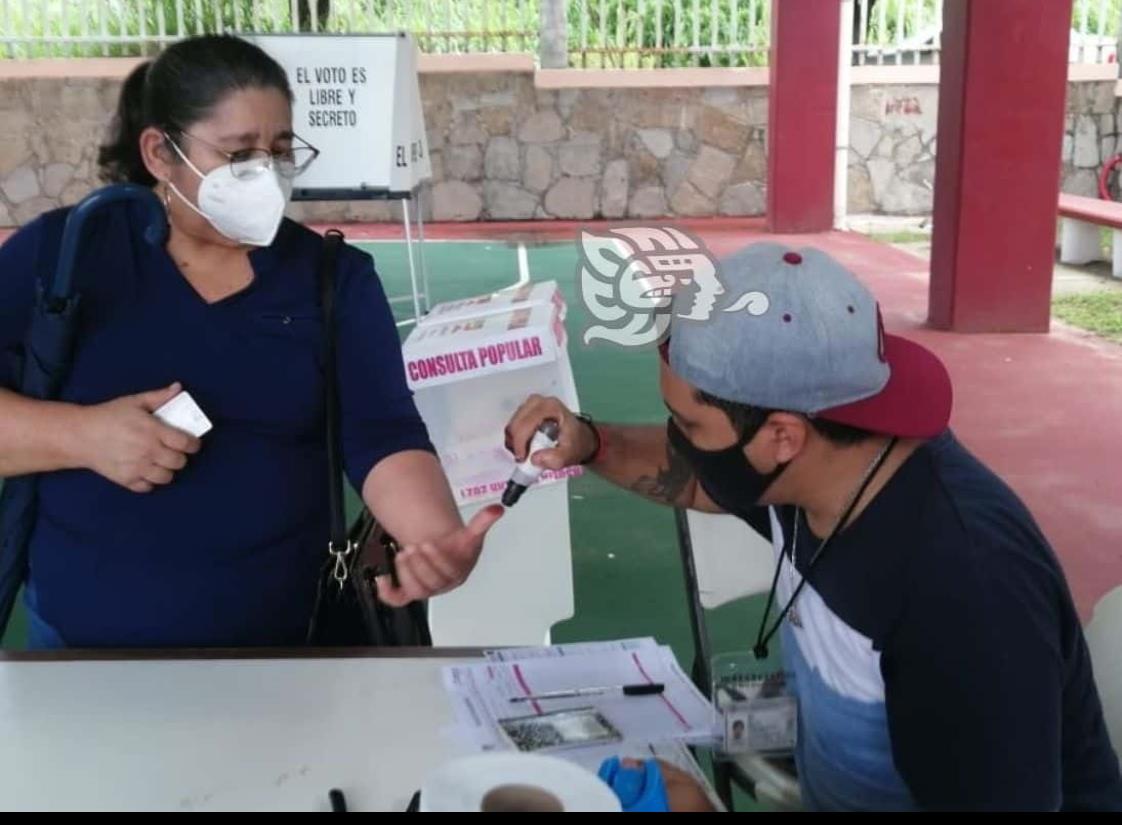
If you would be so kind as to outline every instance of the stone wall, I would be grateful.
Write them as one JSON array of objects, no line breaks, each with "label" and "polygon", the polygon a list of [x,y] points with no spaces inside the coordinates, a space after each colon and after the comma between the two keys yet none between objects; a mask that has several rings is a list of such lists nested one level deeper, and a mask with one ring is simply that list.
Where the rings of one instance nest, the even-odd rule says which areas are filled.
[{"label": "stone wall", "polygon": [[111,114],[115,109],[120,80],[104,78],[83,78],[64,81],[56,78],[22,78],[17,80],[0,79],[0,226],[22,225],[48,209],[76,202],[96,184],[96,158],[98,143],[103,137]]},{"label": "stone wall", "polygon": [[[424,209],[430,219],[456,221],[549,218],[646,218],[668,216],[755,215],[764,213],[766,87],[583,89],[546,90],[536,87],[533,72],[453,73],[422,74],[422,91],[434,176]],[[46,209],[74,202],[97,184],[96,151],[114,109],[118,80],[71,77],[0,79],[0,225],[21,225]],[[381,202],[294,204],[294,218],[329,222],[393,220],[400,215],[400,205]]]},{"label": "stone wall", "polygon": [[1104,82],[1069,84],[1062,154],[1062,188],[1065,192],[1092,197],[1097,197],[1099,172],[1104,162],[1122,150],[1119,139],[1121,116],[1115,92],[1115,81]]},{"label": "stone wall", "polygon": [[848,211],[854,214],[873,213],[903,215],[923,215],[931,212],[934,179],[938,86],[929,85],[854,86],[851,99],[850,140],[848,172]]},{"label": "stone wall", "polygon": [[[767,91],[763,85],[662,86],[564,89],[540,88],[533,70],[422,73],[421,86],[435,177],[424,201],[427,218],[445,221],[609,218],[613,219],[762,214],[765,210]],[[120,77],[49,76],[5,76],[0,63],[0,226],[21,225],[47,209],[75,202],[97,184],[96,152],[115,106]],[[850,212],[916,215],[931,213],[938,96],[935,83],[854,85],[848,170]],[[1063,155],[1063,189],[1093,195],[1101,163],[1118,150],[1121,121],[1113,81],[1070,83]],[[294,218],[327,222],[396,220],[401,205],[381,202],[294,204]]]},{"label": "stone wall", "polygon": [[558,218],[569,219],[761,214],[764,208],[766,89],[757,87],[690,89],[580,89],[546,90],[535,88],[532,75],[446,76],[426,77],[422,89],[434,168],[432,207],[435,220]]},{"label": "stone wall", "polygon": [[[928,215],[932,209],[938,97],[937,84],[855,86],[852,93],[850,145],[848,173],[848,200],[850,213]],[[1061,161],[1061,190],[1087,196],[1097,196],[1098,174],[1104,162],[1122,150],[1122,112],[1115,94],[1116,81],[1077,81],[1068,84],[1067,111]]]}]

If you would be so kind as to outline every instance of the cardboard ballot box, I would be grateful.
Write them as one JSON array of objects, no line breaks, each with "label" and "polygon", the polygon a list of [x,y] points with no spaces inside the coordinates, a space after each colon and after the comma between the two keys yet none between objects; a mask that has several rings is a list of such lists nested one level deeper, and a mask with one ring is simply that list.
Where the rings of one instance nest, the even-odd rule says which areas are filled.
[{"label": "cardboard ballot box", "polygon": [[[517,296],[509,292],[437,306],[444,321],[428,320],[414,329],[403,346],[406,374],[465,521],[483,506],[499,501],[514,467],[514,459],[504,446],[504,426],[529,394],[554,395],[575,411],[579,406],[566,345],[565,306],[555,284],[539,284]],[[579,467],[544,475],[489,533],[482,559],[466,585],[429,603],[434,644],[442,646],[542,645],[552,625],[573,615],[573,596],[567,479],[582,472]],[[473,305],[488,314],[469,316],[463,313]]]},{"label": "cardboard ballot box", "polygon": [[421,326],[431,326],[459,320],[509,312],[538,305],[547,304],[555,307],[560,318],[564,319],[566,306],[555,280],[536,283],[528,283],[491,293],[437,304],[417,323]]}]

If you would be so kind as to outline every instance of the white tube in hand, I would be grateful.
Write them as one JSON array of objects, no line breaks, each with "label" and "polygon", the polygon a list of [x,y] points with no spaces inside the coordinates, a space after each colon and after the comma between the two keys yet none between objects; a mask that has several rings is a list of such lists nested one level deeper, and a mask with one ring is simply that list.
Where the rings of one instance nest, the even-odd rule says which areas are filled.
[{"label": "white tube in hand", "polygon": [[539,426],[530,443],[526,459],[517,465],[502,496],[502,505],[509,507],[516,503],[529,486],[538,480],[544,468],[532,464],[532,456],[539,451],[556,447],[559,433],[559,423],[553,419],[546,419]]}]

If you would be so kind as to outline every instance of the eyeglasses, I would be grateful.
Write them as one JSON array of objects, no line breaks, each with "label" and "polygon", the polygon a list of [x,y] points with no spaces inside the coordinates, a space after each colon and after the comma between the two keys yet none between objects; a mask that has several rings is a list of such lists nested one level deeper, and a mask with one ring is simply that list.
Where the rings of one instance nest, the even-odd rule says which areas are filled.
[{"label": "eyeglasses", "polygon": [[[240,179],[251,179],[272,168],[283,178],[294,179],[305,171],[320,154],[319,150],[309,144],[298,136],[292,135],[293,145],[284,150],[274,152],[261,148],[250,148],[229,152],[203,139],[185,132],[179,132],[178,134],[199,142],[227,158],[234,177]],[[174,142],[169,133],[165,133],[169,141]]]}]

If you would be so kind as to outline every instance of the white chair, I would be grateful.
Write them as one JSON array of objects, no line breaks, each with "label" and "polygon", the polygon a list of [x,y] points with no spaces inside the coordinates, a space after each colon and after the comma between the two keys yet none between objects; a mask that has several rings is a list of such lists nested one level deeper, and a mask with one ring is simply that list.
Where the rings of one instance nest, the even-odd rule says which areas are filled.
[{"label": "white chair", "polygon": [[[684,573],[695,654],[691,675],[700,690],[710,697],[712,688],[710,665],[713,653],[707,627],[706,612],[739,599],[768,592],[776,564],[772,543],[735,517],[680,510],[675,515]],[[781,810],[801,810],[801,799],[797,779],[777,761],[754,754],[744,754],[729,762],[714,762],[716,790],[728,808],[732,810],[732,783],[737,784],[759,801]],[[746,647],[753,641],[745,636]]]},{"label": "white chair", "polygon": [[1096,685],[1103,707],[1104,716],[1111,741],[1116,752],[1122,753],[1122,585],[1107,593],[1096,605],[1091,620],[1084,630],[1092,661]]}]

